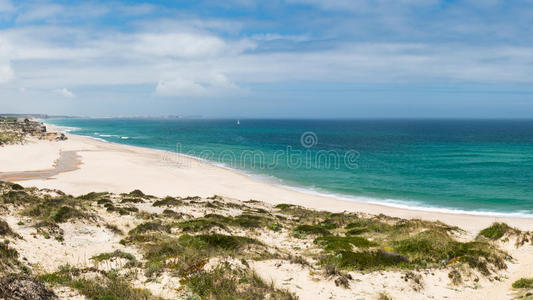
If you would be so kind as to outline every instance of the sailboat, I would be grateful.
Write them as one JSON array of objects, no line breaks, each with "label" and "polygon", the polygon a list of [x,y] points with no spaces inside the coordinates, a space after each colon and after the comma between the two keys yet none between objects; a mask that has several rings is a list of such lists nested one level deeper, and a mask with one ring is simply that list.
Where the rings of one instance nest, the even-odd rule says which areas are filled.
[{"label": "sailboat", "polygon": [[240,120],[237,120],[237,125],[240,125]]}]

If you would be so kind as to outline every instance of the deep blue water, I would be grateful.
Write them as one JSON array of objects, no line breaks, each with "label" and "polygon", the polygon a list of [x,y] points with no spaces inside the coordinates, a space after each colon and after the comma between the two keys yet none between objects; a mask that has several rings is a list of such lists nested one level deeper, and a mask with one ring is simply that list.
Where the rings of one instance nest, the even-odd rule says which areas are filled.
[{"label": "deep blue water", "polygon": [[352,198],[356,200],[387,203],[391,205],[475,212],[533,216],[533,120],[241,120],[240,125],[233,120],[133,119],[54,119],[46,122],[75,128],[71,133],[103,139],[107,141],[189,154],[268,178],[285,185]]}]

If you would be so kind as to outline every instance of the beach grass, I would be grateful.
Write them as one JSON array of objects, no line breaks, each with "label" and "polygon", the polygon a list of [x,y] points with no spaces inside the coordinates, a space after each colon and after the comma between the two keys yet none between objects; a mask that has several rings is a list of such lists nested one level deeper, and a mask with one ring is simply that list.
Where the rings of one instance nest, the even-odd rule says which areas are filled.
[{"label": "beach grass", "polygon": [[533,278],[521,278],[513,283],[512,286],[513,288],[518,289],[533,289]]},{"label": "beach grass", "polygon": [[[295,299],[294,295],[283,288],[266,282],[249,266],[255,262],[277,260],[285,264],[298,264],[306,272],[322,274],[322,280],[333,280],[335,285],[348,289],[353,283],[352,272],[417,272],[421,270],[448,270],[451,283],[458,287],[470,271],[491,278],[506,268],[511,256],[501,249],[498,243],[518,231],[504,224],[496,223],[481,231],[475,239],[466,240],[461,229],[438,222],[351,213],[334,213],[309,209],[289,204],[270,207],[254,202],[232,202],[220,197],[203,199],[199,197],[176,198],[172,197],[160,198],[145,195],[140,190],[124,194],[94,193],[73,197],[57,191],[32,189],[13,184],[0,182],[0,204],[8,206],[26,221],[20,226],[30,226],[36,230],[35,238],[54,239],[61,243],[67,243],[64,224],[94,224],[120,238],[120,249],[94,254],[88,259],[95,266],[79,268],[65,266],[50,273],[39,273],[36,278],[53,286],[67,286],[90,298],[107,299],[158,299],[148,289],[138,288],[135,279],[141,274],[149,281],[157,282],[162,276],[178,278],[183,286],[182,295],[204,299],[222,299],[245,296],[274,299]],[[20,263],[18,252],[7,243],[0,243],[1,270],[22,272],[24,264]],[[0,234],[16,239],[18,234],[6,223],[0,220]],[[122,215],[134,225],[115,225],[109,220],[118,220]],[[526,278],[512,287],[527,289],[531,282]],[[101,265],[111,265],[120,269],[97,269]],[[416,273],[409,277],[420,281]],[[147,206],[152,208],[150,212],[142,210]],[[127,211],[127,215],[120,214],[121,209]],[[118,264],[110,263],[119,260]]]},{"label": "beach grass", "polygon": [[479,236],[482,236],[492,240],[497,240],[503,237],[506,233],[514,231],[515,230],[506,224],[502,223],[493,223],[491,226],[480,231]]},{"label": "beach grass", "polygon": [[285,290],[274,287],[272,284],[268,284],[256,273],[248,269],[233,269],[226,265],[221,265],[210,271],[202,271],[189,277],[185,282],[193,294],[198,296],[202,299],[270,299],[289,300],[298,299],[293,294]]},{"label": "beach grass", "polygon": [[[131,299],[162,299],[152,295],[148,290],[139,288],[132,287],[128,279],[115,271],[103,272],[96,272],[90,269],[80,269],[65,265],[60,268],[57,272],[44,274],[37,277],[38,279],[53,285],[61,285],[68,286],[76,290],[81,294],[91,299],[104,299],[108,300]],[[88,274],[93,274],[93,276],[83,276]]]}]

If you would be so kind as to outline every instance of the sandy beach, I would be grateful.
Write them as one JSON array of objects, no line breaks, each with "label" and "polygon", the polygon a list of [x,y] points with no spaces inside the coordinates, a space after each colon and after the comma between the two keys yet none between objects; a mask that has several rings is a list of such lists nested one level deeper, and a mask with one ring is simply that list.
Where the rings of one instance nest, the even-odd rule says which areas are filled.
[{"label": "sandy beach", "polygon": [[[197,207],[194,199],[205,201],[233,201],[234,207],[246,203],[257,203],[256,209],[270,212],[277,203],[293,204],[316,210],[383,215],[405,219],[437,220],[467,230],[457,232],[456,239],[464,241],[475,239],[479,231],[496,222],[503,222],[524,231],[533,230],[532,219],[479,216],[403,209],[380,205],[351,201],[302,192],[255,179],[241,172],[221,167],[190,157],[151,149],[111,143],[68,133],[68,141],[48,141],[31,138],[24,144],[0,147],[0,180],[15,182],[25,187],[59,190],[77,197],[93,192],[108,192],[128,197],[134,189],[161,198],[168,196],[194,200],[187,206],[180,206],[180,214],[197,217],[221,211],[213,208]],[[405,277],[408,273],[395,270],[386,270],[375,272],[350,272],[352,288],[343,288],[328,274],[325,279],[312,267],[281,259],[269,259],[250,262],[252,269],[268,282],[287,289],[302,299],[330,298],[335,299],[353,299],[361,296],[365,299],[390,299],[378,297],[382,293],[393,295],[393,299],[426,299],[433,298],[464,299],[511,299],[515,293],[509,288],[513,282],[521,278],[532,276],[533,257],[530,242],[518,248],[519,237],[511,235],[497,244],[514,258],[504,270],[487,277],[466,270],[464,285],[450,285],[450,268],[438,268],[422,271],[421,285],[415,285]],[[91,221],[74,222],[61,225],[61,244],[46,237],[40,238],[33,227],[25,224],[32,221],[26,217],[21,220],[17,210],[9,211],[4,220],[23,238],[13,245],[34,266],[42,272],[52,272],[65,263],[81,268],[109,266],[95,264],[91,258],[103,252],[126,251],[141,259],[140,249],[123,243],[122,235]],[[305,252],[314,246],[307,241],[294,238],[291,232],[255,231],[246,233],[239,231],[233,233],[251,235],[284,253]],[[147,278],[141,276],[137,285],[163,297],[179,297],[180,282],[166,274],[158,282],[146,283]],[[118,216],[108,209],[100,212],[98,219],[101,224],[112,224],[120,232],[134,232],[131,228],[143,226],[138,218],[127,214]],[[162,215],[166,210],[155,206],[153,198],[144,204],[145,199],[136,204],[136,209],[146,214]],[[70,289],[62,290],[56,287],[54,291],[62,298],[84,298]],[[227,213],[234,216],[245,213],[240,209],[231,208]],[[238,260],[226,258],[231,265],[243,267]],[[115,196],[115,205],[123,205],[120,196]],[[62,130],[56,126],[47,125],[50,131]],[[101,209],[93,204],[90,209]],[[212,263],[218,263],[214,257]]]},{"label": "sandy beach", "polygon": [[[70,170],[42,178],[16,181],[23,186],[58,189],[73,195],[79,195],[95,191],[103,191],[122,193],[136,189],[140,189],[146,193],[161,197],[168,196],[197,196],[206,197],[218,195],[239,200],[257,200],[273,204],[285,203],[301,205],[310,208],[335,212],[363,212],[371,214],[383,214],[395,217],[408,218],[418,218],[432,221],[439,220],[448,224],[458,226],[474,234],[495,222],[503,222],[523,230],[533,230],[533,220],[524,218],[493,217],[403,209],[381,205],[350,201],[301,192],[254,179],[245,174],[182,155],[145,148],[109,143],[86,137],[68,134],[69,140],[62,142],[34,141],[25,145],[18,145],[0,148],[0,177],[7,172],[32,172],[53,169],[55,164],[64,152],[75,153],[80,161],[72,160],[76,165],[75,170]],[[59,129],[51,125],[46,125],[52,130]]]}]

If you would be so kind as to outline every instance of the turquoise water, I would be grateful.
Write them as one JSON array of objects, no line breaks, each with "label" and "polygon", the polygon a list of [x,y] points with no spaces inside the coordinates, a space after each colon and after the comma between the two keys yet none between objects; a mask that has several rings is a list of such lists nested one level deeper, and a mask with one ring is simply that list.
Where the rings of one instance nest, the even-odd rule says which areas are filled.
[{"label": "turquoise water", "polygon": [[71,133],[102,139],[107,141],[183,153],[219,163],[285,185],[314,192],[333,194],[358,201],[378,202],[394,206],[492,215],[523,216],[533,217],[533,120],[241,120],[239,125],[234,120],[106,119],[56,119],[46,121],[58,125],[72,127]]}]

